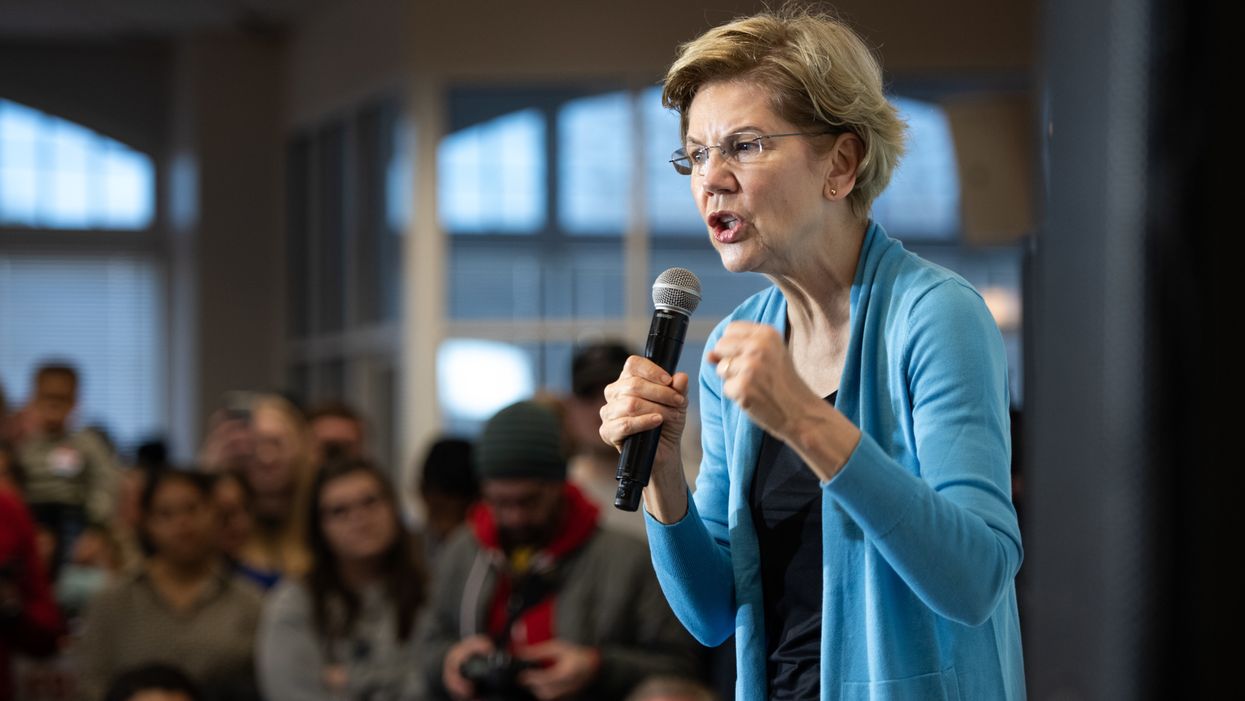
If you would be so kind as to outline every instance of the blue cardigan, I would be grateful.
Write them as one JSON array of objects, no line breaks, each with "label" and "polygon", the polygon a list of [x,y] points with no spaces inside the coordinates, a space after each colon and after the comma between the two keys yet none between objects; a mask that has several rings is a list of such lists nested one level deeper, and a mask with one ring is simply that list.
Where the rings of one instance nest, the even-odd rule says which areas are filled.
[{"label": "blue cardigan", "polygon": [[[979,293],[958,275],[908,252],[873,222],[865,234],[850,297],[851,337],[835,407],[862,430],[862,438],[840,473],[822,485],[823,555],[822,590],[821,699],[973,699],[1010,700],[1026,698],[1014,579],[1023,559],[1018,524],[1010,496],[1009,390],[1003,340]],[[653,562],[670,604],[684,625],[703,644],[715,646],[736,635],[739,699],[766,698],[765,636],[758,544],[747,500],[763,433],[724,393],[713,366],[702,360],[700,379],[703,461],[686,517],[666,526],[645,515]],[[752,320],[787,329],[786,300],[774,286],[749,298],[715,329],[705,346],[712,349],[729,321]]]}]

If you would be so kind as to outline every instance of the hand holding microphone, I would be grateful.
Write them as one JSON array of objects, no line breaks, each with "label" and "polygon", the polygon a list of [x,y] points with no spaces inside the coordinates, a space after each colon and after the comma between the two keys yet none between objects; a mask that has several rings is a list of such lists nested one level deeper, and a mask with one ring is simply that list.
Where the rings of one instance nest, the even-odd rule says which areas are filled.
[{"label": "hand holding microphone", "polygon": [[675,374],[690,315],[700,302],[700,283],[693,273],[681,268],[672,268],[660,274],[653,288],[655,311],[643,357],[633,356],[628,360],[620,378],[605,389],[606,405],[601,409],[602,424],[600,436],[621,451],[617,477],[619,485],[614,506],[632,512],[638,508],[642,489],[648,485],[654,463],[677,466],[679,441],[686,416],[688,377],[681,373]]}]

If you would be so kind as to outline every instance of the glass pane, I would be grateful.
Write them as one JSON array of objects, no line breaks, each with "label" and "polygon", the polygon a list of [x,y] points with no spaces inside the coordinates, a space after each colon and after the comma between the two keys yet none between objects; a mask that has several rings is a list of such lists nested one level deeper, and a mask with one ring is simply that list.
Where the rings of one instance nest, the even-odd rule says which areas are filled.
[{"label": "glass pane", "polygon": [[[513,402],[530,398],[538,393],[562,397],[569,395],[571,382],[571,367],[575,345],[568,341],[509,343],[489,340],[460,338],[447,340],[442,346],[438,356],[438,379],[440,403],[448,432],[474,436],[492,414]],[[463,375],[478,375],[484,367],[493,384],[480,379],[479,384],[484,386],[473,390],[474,385],[464,384]],[[590,334],[585,342],[601,340],[600,334]]]},{"label": "glass pane", "polygon": [[100,153],[100,172],[102,183],[102,198],[99,224],[105,228],[122,229],[139,229],[148,225],[154,208],[153,198],[154,192],[153,173],[148,160],[141,154],[107,143]]},{"label": "glass pane", "polygon": [[44,187],[40,199],[40,215],[43,224],[55,228],[86,228],[93,223],[92,210],[98,207],[97,199],[92,191],[90,174],[94,165],[93,145],[90,131],[69,123],[57,120],[52,122],[42,135],[47,156],[43,178]]},{"label": "glass pane", "polygon": [[400,319],[402,294],[402,261],[405,232],[413,218],[415,197],[414,170],[415,145],[414,138],[414,125],[395,107],[393,118],[388,125],[390,147],[385,177],[385,192],[388,235],[381,236],[379,242],[380,267],[378,278],[380,301],[380,320],[393,321]]},{"label": "glass pane", "polygon": [[39,112],[11,102],[0,100],[0,223],[35,226],[38,220],[38,179],[39,163],[38,150],[40,129],[43,119]]},{"label": "glass pane", "polygon": [[631,123],[631,100],[627,92],[620,91],[603,95],[577,99],[569,102],[560,108],[557,119],[558,141],[558,196],[559,221],[564,232],[574,234],[621,234],[627,226],[630,206],[633,142]]},{"label": "glass pane", "polygon": [[458,131],[445,137],[438,150],[438,207],[442,224],[450,233],[532,233],[544,227],[546,198],[546,163],[545,120],[539,110],[527,109],[490,120]]},{"label": "glass pane", "polygon": [[397,115],[385,125],[389,129],[385,183],[386,219],[393,234],[402,234],[410,223],[413,213],[415,192],[414,185],[414,129],[412,124],[403,117]]},{"label": "glass pane", "polygon": [[649,227],[654,236],[681,235],[702,236],[705,228],[691,194],[689,178],[675,172],[669,161],[672,152],[680,146],[679,117],[677,113],[662,107],[660,100],[661,88],[655,87],[644,91],[639,98],[644,131],[646,174],[646,199]]},{"label": "glass pane", "polygon": [[[311,291],[310,184],[311,142],[309,138],[301,137],[291,142],[287,148],[286,173],[287,213],[286,219],[287,233],[287,262],[289,299],[288,308],[288,330],[292,337],[303,337],[310,329],[310,309]],[[294,388],[305,392],[309,386],[296,384]]]},{"label": "glass pane", "polygon": [[958,173],[949,122],[941,108],[933,104],[892,95],[891,101],[899,110],[908,127],[907,153],[902,159],[887,188],[873,203],[873,217],[884,226],[891,235],[912,240],[956,240],[960,227],[960,197]]},{"label": "glass pane", "polygon": [[345,324],[347,212],[347,188],[352,186],[345,173],[345,127],[341,124],[335,124],[321,130],[316,137],[317,189],[314,194],[316,206],[316,219],[313,225],[315,246],[311,253],[316,272],[312,288],[316,323],[312,333],[334,332],[343,329]]},{"label": "glass pane", "polygon": [[533,250],[498,245],[494,246],[453,246],[450,255],[450,267],[448,274],[450,319],[481,319],[540,318],[542,308],[542,262],[538,253]]},{"label": "glass pane", "polygon": [[152,223],[155,209],[155,172],[151,158],[78,125],[8,101],[0,100],[0,223],[49,228],[144,229]]},{"label": "glass pane", "polygon": [[533,242],[462,242],[452,247],[448,279],[450,316],[455,319],[606,318],[622,316],[624,290],[620,239],[604,241],[581,241],[559,245],[537,245]]},{"label": "glass pane", "polygon": [[452,431],[474,432],[478,425],[509,404],[532,396],[537,386],[536,367],[529,352],[514,344],[476,339],[447,339],[439,348],[437,360],[438,395],[447,427]]},{"label": "glass pane", "polygon": [[382,242],[392,238],[390,227],[390,195],[392,150],[393,146],[392,131],[396,108],[390,104],[381,104],[364,110],[357,118],[353,134],[356,140],[354,162],[356,171],[351,176],[355,183],[355,233],[353,244],[354,279],[352,300],[354,304],[353,318],[356,322],[369,323],[382,319],[381,308],[385,272],[392,266],[382,253]]}]

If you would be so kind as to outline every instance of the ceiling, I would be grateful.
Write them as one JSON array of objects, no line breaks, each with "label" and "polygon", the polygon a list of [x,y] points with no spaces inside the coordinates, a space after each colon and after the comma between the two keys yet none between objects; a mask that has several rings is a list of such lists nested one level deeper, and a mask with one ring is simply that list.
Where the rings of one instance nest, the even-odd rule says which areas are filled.
[{"label": "ceiling", "polygon": [[261,32],[277,32],[301,16],[322,6],[331,0],[0,0],[0,37],[40,39],[54,38],[169,37],[196,32],[228,29]]}]

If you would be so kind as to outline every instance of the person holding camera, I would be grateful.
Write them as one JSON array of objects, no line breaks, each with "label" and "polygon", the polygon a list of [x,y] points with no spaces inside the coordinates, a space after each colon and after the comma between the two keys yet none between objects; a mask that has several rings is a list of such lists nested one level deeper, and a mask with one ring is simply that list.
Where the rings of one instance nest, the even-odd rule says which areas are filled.
[{"label": "person holding camera", "polygon": [[600,511],[566,480],[567,469],[558,418],[539,403],[528,401],[508,406],[488,421],[476,446],[474,463],[481,480],[483,501],[470,512],[469,527],[459,532],[446,546],[433,581],[433,603],[425,632],[427,673],[433,690],[457,699],[621,699],[648,675],[684,673],[694,665],[693,644],[674,617],[661,593],[644,546],[635,539],[599,528]]}]

